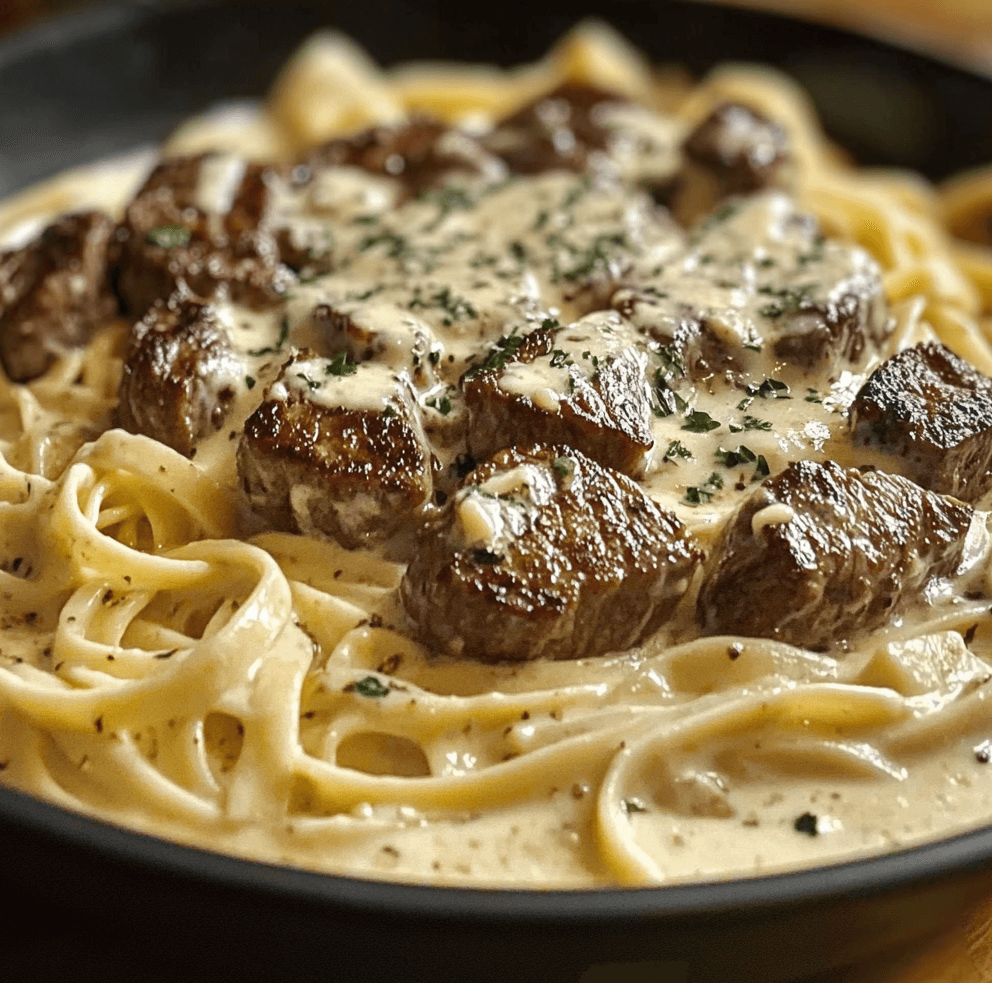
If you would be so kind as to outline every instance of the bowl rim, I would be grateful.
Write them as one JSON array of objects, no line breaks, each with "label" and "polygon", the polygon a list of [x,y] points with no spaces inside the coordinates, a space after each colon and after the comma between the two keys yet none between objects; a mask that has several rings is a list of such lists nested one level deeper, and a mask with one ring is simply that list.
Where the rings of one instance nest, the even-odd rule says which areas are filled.
[{"label": "bowl rim", "polygon": [[[484,922],[492,926],[526,923],[538,927],[552,923],[574,927],[585,923],[622,920],[625,924],[714,917],[731,913],[740,918],[754,917],[795,906],[825,904],[840,899],[869,899],[992,869],[992,815],[987,825],[881,855],[830,862],[814,867],[742,877],[641,887],[609,887],[585,889],[475,887],[364,879],[247,859],[189,845],[101,820],[0,784],[0,837],[39,834],[105,862],[122,864],[139,873],[167,876],[202,886],[262,893],[277,903],[302,902],[332,909],[459,922]],[[50,17],[18,29],[0,40],[0,70],[40,51],[151,23],[157,18],[182,16],[202,9],[225,6],[225,0],[185,0],[178,4],[157,0],[129,0]],[[850,40],[873,49],[894,51],[992,86],[992,80],[954,60],[817,21],[732,5],[724,9],[747,20],[801,24],[812,32]],[[685,9],[699,5],[688,0],[673,0]]]}]

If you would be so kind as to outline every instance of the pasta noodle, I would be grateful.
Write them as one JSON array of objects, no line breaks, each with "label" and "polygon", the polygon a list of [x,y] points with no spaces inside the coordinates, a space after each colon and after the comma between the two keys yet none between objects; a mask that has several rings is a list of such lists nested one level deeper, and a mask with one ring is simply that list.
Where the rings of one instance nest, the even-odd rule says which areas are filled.
[{"label": "pasta noodle", "polygon": [[[226,424],[191,456],[115,425],[128,321],[111,317],[84,347],[67,349],[47,372],[27,382],[0,381],[0,775],[4,784],[123,826],[238,856],[362,877],[505,887],[637,886],[755,874],[878,853],[989,822],[992,801],[984,776],[992,637],[987,570],[945,596],[930,596],[837,654],[761,638],[701,634],[692,624],[698,577],[669,622],[627,651],[580,659],[489,662],[433,652],[411,632],[399,598],[405,565],[383,550],[345,549],[328,537],[275,530],[249,519]],[[323,141],[424,113],[476,133],[567,81],[596,86],[634,99],[680,139],[728,99],[751,107],[784,126],[791,141],[789,192],[831,240],[868,251],[880,269],[892,327],[878,351],[809,399],[775,407],[775,426],[699,437],[692,453],[704,460],[740,437],[774,475],[798,456],[864,464],[845,435],[847,405],[871,371],[893,352],[935,338],[982,371],[992,375],[992,250],[968,222],[992,204],[992,180],[983,171],[936,191],[913,174],[855,169],[820,133],[808,99],[784,76],[754,66],[726,66],[695,85],[676,69],[656,71],[607,27],[578,27],[540,63],[515,69],[410,64],[383,72],[353,43],[332,33],[311,39],[288,66],[265,106],[229,108],[186,123],[164,146],[167,154],[221,151],[290,162]],[[152,162],[142,155],[80,170],[26,192],[0,208],[0,242],[19,247],[57,214],[98,205],[118,220]],[[674,486],[670,469],[650,468],[641,485],[710,550],[736,504],[688,466]],[[272,315],[232,314],[245,319],[243,351],[271,347],[282,314],[313,303],[328,289],[318,276]],[[526,211],[527,181],[503,187],[491,211]],[[262,396],[252,381],[235,396],[231,419],[244,419]],[[974,549],[982,569],[985,512],[978,511]],[[542,177],[556,193],[578,177]]]}]

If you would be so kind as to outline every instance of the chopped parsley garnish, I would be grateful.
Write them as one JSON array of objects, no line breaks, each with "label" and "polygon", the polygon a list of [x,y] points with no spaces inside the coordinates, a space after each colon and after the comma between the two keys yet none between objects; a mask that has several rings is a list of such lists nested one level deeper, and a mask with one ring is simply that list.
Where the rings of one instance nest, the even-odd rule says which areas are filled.
[{"label": "chopped parsley garnish", "polygon": [[677,457],[688,460],[692,458],[692,453],[677,439],[671,441],[664,455],[663,460],[672,460]]},{"label": "chopped parsley garnish", "polygon": [[245,376],[245,380],[246,386],[248,390],[252,390],[256,384],[256,379],[251,376]]},{"label": "chopped parsley garnish", "polygon": [[395,259],[400,259],[409,255],[410,249],[408,241],[405,237],[389,230],[384,231],[365,237],[358,245],[358,250],[363,252],[380,245],[385,246],[389,257]]},{"label": "chopped parsley garnish", "polygon": [[[745,388],[745,390],[751,398],[757,396],[761,398],[784,399],[792,398],[788,395],[789,389],[788,384],[772,378],[767,378],[758,385],[748,384]],[[739,405],[740,410],[746,407]]]},{"label": "chopped parsley garnish", "polygon": [[[465,379],[471,378],[480,373],[491,371],[498,371],[504,368],[508,362],[512,360],[523,342],[524,337],[516,333],[516,327],[513,332],[498,339],[490,350],[483,362],[469,367],[464,374]],[[546,326],[550,322],[546,320],[542,326]]]},{"label": "chopped parsley garnish", "polygon": [[621,249],[627,246],[626,236],[623,232],[598,234],[590,245],[585,248],[572,268],[561,272],[561,276],[566,280],[573,281],[590,275],[598,269],[604,269],[617,248]]},{"label": "chopped parsley garnish", "polygon": [[427,357],[428,361],[432,365],[436,365],[439,363],[441,356],[441,352],[438,350],[433,350],[428,353]]},{"label": "chopped parsley garnish", "polygon": [[358,368],[357,364],[350,360],[348,351],[341,351],[332,358],[325,367],[325,375],[344,376],[355,374]]},{"label": "chopped parsley garnish", "polygon": [[710,500],[717,492],[723,488],[723,479],[718,473],[713,472],[701,486],[691,486],[686,489],[685,497],[685,501],[693,505],[697,505]]},{"label": "chopped parsley garnish", "polygon": [[735,433],[747,430],[770,431],[772,427],[771,421],[762,420],[752,415],[745,415],[739,424],[729,423],[729,430]]},{"label": "chopped parsley garnish", "polygon": [[762,455],[758,455],[755,470],[755,477],[751,480],[757,480],[761,477],[766,477],[771,473],[766,458]]},{"label": "chopped parsley garnish", "polygon": [[824,402],[822,397],[815,388],[809,387],[807,389],[807,396],[805,397],[805,401],[818,404]]},{"label": "chopped parsley garnish", "polygon": [[687,370],[683,354],[675,345],[668,345],[658,349],[656,353],[661,363],[661,372],[667,378],[680,378],[686,376]]},{"label": "chopped parsley garnish", "polygon": [[550,366],[556,368],[565,367],[573,364],[572,360],[568,353],[560,349],[554,349],[551,353]]},{"label": "chopped parsley garnish", "polygon": [[376,676],[368,676],[358,681],[354,685],[354,691],[363,696],[371,698],[380,698],[389,694],[389,688],[385,685]]},{"label": "chopped parsley garnish", "polygon": [[432,397],[426,400],[425,404],[429,407],[437,410],[442,416],[446,416],[451,412],[452,406],[451,400],[447,391],[439,397]]},{"label": "chopped parsley garnish", "polygon": [[566,456],[558,456],[552,463],[552,469],[559,478],[566,479],[574,476],[575,466],[575,462],[570,458]]},{"label": "chopped parsley garnish", "polygon": [[453,322],[466,318],[477,317],[477,312],[471,303],[452,294],[450,287],[445,286],[426,299],[421,296],[421,290],[419,286],[415,288],[415,295],[407,305],[410,310],[429,307],[441,307],[448,316],[443,322],[446,327]]},{"label": "chopped parsley garnish", "polygon": [[817,817],[813,814],[808,812],[804,812],[794,820],[793,826],[796,831],[813,837],[819,834]]},{"label": "chopped parsley garnish", "polygon": [[630,816],[636,813],[644,813],[648,811],[646,806],[639,800],[635,798],[631,798],[622,800],[622,806],[626,815]]},{"label": "chopped parsley garnish", "polygon": [[757,461],[757,455],[749,448],[743,445],[739,445],[736,451],[721,448],[716,451],[715,456],[719,463],[728,468],[733,468],[742,463],[752,463]]},{"label": "chopped parsley garnish", "polygon": [[705,433],[719,428],[721,424],[704,411],[696,410],[687,415],[681,429],[697,433]]},{"label": "chopped parsley garnish", "polygon": [[323,383],[313,380],[304,373],[300,373],[296,373],[296,377],[303,381],[311,391],[318,389]]},{"label": "chopped parsley garnish", "polygon": [[191,237],[191,231],[182,225],[174,224],[167,224],[149,230],[146,234],[146,241],[152,245],[167,249],[185,246],[189,244]]}]

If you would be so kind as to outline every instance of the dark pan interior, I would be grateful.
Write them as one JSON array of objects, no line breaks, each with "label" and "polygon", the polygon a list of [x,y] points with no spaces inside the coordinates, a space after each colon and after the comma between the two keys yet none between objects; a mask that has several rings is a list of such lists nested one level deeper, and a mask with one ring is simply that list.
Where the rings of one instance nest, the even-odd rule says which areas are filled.
[{"label": "dark pan interior", "polygon": [[[587,981],[751,980],[769,983],[852,961],[951,923],[986,890],[992,859],[992,831],[983,831],[877,860],[755,880],[631,892],[543,893],[446,890],[357,882],[236,861],[117,830],[0,788],[0,884],[19,905],[0,948],[0,974],[129,981],[253,979]],[[512,62],[536,58],[582,14],[604,14],[656,60],[682,62],[698,74],[722,60],[761,60],[782,66],[808,86],[830,132],[863,162],[912,166],[936,179],[992,158],[991,82],[945,64],[843,32],[751,12],[681,2],[507,3],[481,12],[468,3],[358,1],[349,3],[143,4],[113,6],[44,25],[0,43],[0,195],[78,163],[162,139],[179,120],[223,98],[260,95],[301,38],[328,23],[351,33],[385,64],[414,56]]]}]

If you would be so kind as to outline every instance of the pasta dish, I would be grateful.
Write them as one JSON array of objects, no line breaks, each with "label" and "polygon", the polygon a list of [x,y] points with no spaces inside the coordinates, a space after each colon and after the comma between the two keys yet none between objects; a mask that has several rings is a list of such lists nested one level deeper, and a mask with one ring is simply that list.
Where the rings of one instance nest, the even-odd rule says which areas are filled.
[{"label": "pasta dish", "polygon": [[320,34],[299,50],[263,106],[224,107],[184,124],[160,150],[71,171],[0,205],[0,782],[59,805],[140,831],[242,857],[365,878],[501,887],[643,886],[761,874],[886,852],[985,824],[992,818],[986,702],[992,690],[989,506],[992,489],[992,254],[988,230],[992,178],[971,174],[936,189],[912,173],[859,169],[822,134],[804,95],[784,76],[753,66],[725,66],[697,83],[676,68],[653,68],[605,26],[580,25],[539,63],[518,68],[414,64],[383,71],[345,37]]}]

